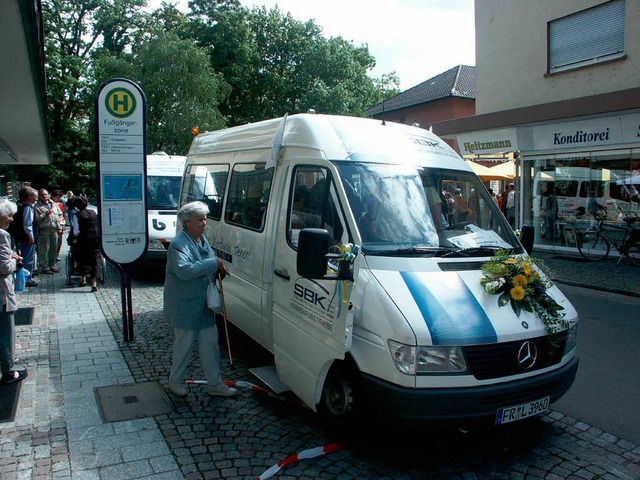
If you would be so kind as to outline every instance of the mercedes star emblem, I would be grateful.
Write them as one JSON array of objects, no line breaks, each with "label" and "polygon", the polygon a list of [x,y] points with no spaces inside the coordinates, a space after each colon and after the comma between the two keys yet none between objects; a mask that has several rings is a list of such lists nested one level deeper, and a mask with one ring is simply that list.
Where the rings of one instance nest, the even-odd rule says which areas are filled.
[{"label": "mercedes star emblem", "polygon": [[537,348],[535,344],[531,341],[527,341],[523,343],[518,352],[518,363],[522,369],[527,370],[533,367],[536,362],[538,354]]}]

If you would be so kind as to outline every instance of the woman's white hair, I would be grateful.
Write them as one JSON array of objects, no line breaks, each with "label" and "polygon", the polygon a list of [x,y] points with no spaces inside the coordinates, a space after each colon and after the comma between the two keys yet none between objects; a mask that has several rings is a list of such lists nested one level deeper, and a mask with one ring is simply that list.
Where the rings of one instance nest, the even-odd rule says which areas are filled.
[{"label": "woman's white hair", "polygon": [[16,204],[11,201],[7,199],[0,199],[0,218],[4,218],[7,217],[12,216],[16,213],[17,209]]},{"label": "woman's white hair", "polygon": [[197,216],[207,215],[210,212],[208,207],[205,203],[198,201],[194,201],[184,205],[178,210],[177,215],[179,222],[186,228],[185,222],[191,220]]}]

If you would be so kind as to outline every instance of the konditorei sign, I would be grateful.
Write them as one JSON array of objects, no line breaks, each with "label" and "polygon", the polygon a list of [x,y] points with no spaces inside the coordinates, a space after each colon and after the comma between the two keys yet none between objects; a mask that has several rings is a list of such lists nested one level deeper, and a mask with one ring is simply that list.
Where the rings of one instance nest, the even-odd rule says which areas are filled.
[{"label": "konditorei sign", "polygon": [[607,117],[595,118],[579,121],[552,124],[533,127],[533,146],[536,151],[566,148],[577,148],[639,143],[640,139],[640,114],[631,114]]},{"label": "konditorei sign", "polygon": [[135,261],[145,254],[148,242],[146,194],[146,100],[142,91],[135,83],[126,79],[111,79],[103,84],[98,92],[96,109],[97,115],[97,141],[99,188],[99,213],[102,237],[102,250],[109,259],[116,263],[127,264]]}]

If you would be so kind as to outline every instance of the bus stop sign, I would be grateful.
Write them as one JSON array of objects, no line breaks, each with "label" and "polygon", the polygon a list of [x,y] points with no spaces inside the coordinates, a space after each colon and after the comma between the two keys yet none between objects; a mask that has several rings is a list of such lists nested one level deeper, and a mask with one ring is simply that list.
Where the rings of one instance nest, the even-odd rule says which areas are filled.
[{"label": "bus stop sign", "polygon": [[97,137],[99,190],[99,214],[101,225],[102,251],[112,262],[120,264],[129,264],[142,257],[146,253],[148,238],[146,195],[146,101],[142,90],[134,83],[126,79],[111,79],[100,87],[96,101],[97,123],[96,133]]}]

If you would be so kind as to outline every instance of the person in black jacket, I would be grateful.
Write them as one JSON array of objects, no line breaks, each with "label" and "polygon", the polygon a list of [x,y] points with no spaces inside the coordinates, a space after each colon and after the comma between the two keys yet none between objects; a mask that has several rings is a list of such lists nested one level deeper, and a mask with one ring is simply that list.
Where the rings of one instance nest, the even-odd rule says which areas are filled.
[{"label": "person in black jacket", "polygon": [[100,270],[101,259],[99,250],[100,246],[100,238],[99,233],[98,220],[96,212],[87,208],[88,204],[86,198],[80,197],[73,203],[78,210],[76,216],[78,227],[78,233],[76,239],[75,252],[82,275],[82,278],[79,286],[87,286],[86,278],[88,274],[91,278],[91,291],[97,291],[97,277]]}]

